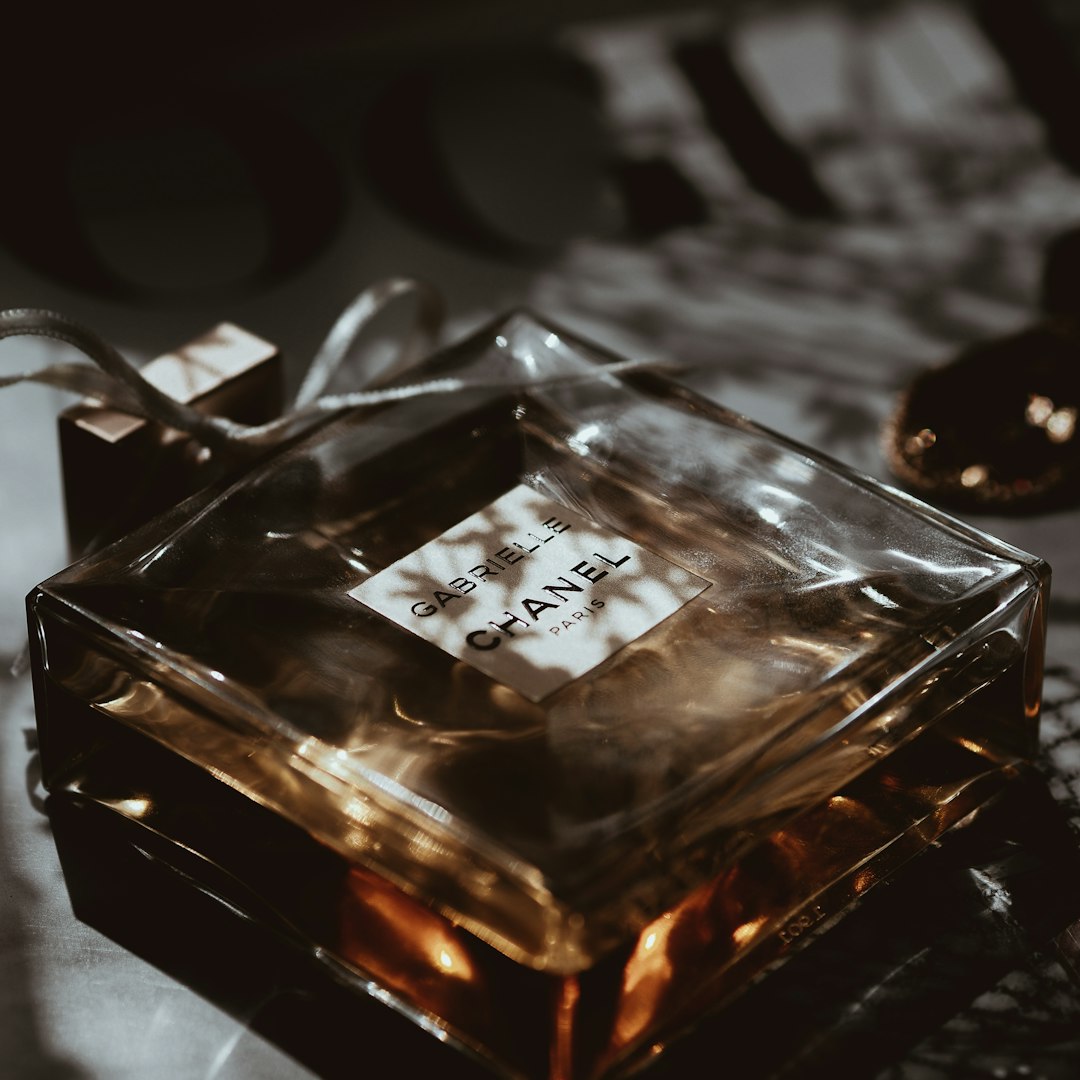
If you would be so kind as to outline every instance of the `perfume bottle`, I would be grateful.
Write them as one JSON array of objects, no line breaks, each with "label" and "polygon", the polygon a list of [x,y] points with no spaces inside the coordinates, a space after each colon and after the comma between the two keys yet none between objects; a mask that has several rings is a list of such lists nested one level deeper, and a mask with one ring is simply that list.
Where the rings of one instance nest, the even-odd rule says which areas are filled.
[{"label": "perfume bottle", "polygon": [[879,880],[1007,788],[1037,744],[1048,567],[1035,558],[763,429],[653,372],[612,368],[610,355],[526,313],[512,314],[429,360],[412,376],[456,387],[335,415],[229,481],[221,481],[34,589],[28,600],[42,762],[47,789],[123,821],[144,849],[248,917],[264,921],[361,994],[373,994],[501,1076],[572,1078],[626,1075],[824,929]]}]

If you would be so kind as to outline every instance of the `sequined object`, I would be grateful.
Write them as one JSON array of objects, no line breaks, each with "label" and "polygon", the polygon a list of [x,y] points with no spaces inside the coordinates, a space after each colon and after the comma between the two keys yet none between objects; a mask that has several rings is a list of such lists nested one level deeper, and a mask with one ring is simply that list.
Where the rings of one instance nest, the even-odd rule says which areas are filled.
[{"label": "sequined object", "polygon": [[965,510],[1004,513],[1034,512],[1075,503],[1080,493],[1080,323],[1061,315],[1012,335],[973,346],[950,363],[920,375],[904,393],[885,431],[885,449],[892,471],[910,489],[934,501]]},{"label": "sequined object", "polygon": [[[842,469],[653,373],[603,371],[604,352],[520,313],[425,363],[419,376],[461,380],[458,393],[404,398],[345,413],[35,589],[29,601],[44,780],[54,798],[79,800],[128,823],[144,849],[238,911],[265,922],[358,993],[375,995],[501,1075],[571,1079],[629,1074],[707,1010],[725,1003],[943,832],[1000,793],[1037,744],[1047,566],[916,501]],[[519,640],[536,640],[525,681],[510,675]],[[453,650],[425,630],[425,620],[442,620],[459,636]],[[541,665],[560,666],[559,678],[533,679]]]}]

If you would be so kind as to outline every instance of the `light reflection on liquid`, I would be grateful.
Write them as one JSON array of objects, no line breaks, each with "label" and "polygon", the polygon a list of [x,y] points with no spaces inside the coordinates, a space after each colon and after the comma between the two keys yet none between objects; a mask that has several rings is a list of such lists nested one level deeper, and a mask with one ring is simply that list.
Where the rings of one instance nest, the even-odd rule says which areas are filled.
[{"label": "light reflection on liquid", "polygon": [[340,912],[340,946],[343,957],[407,1000],[467,1031],[487,1028],[489,1020],[485,982],[469,954],[468,936],[441,916],[415,902],[390,883],[360,868],[349,870]]}]

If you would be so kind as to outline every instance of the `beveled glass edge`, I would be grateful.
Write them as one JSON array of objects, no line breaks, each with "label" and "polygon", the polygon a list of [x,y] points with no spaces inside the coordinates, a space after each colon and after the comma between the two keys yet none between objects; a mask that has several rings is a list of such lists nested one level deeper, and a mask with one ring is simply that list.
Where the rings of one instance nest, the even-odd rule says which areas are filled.
[{"label": "beveled glass edge", "polygon": [[[1046,560],[1004,540],[978,526],[840,460],[735,411],[642,361],[640,370],[604,376],[624,383],[632,391],[641,379],[662,383],[670,394],[699,407],[713,422],[773,440],[798,456],[839,475],[856,486],[996,556],[1033,570],[1040,578],[1049,577],[1051,569]],[[60,583],[95,565],[116,565],[117,558],[172,522],[181,527],[197,522],[233,491],[283,456],[296,454],[332,436],[334,428],[362,413],[374,416],[393,408],[394,401],[376,405],[346,409],[324,416],[264,456],[221,479],[97,552],[88,553],[40,583],[39,587]],[[465,338],[438,351],[388,385],[405,384],[429,377],[441,377],[445,370],[460,370],[460,356],[479,350],[470,366],[500,372],[499,362],[510,361],[522,367],[522,359],[511,346],[511,334],[554,334],[577,349],[582,374],[601,364],[619,364],[626,359],[606,346],[587,339],[522,306],[489,321]],[[507,388],[528,389],[528,378],[537,372],[524,372],[524,380],[503,366],[501,380]],[[500,349],[494,342],[504,336],[507,346]],[[178,534],[178,527],[167,534],[169,540]]]}]

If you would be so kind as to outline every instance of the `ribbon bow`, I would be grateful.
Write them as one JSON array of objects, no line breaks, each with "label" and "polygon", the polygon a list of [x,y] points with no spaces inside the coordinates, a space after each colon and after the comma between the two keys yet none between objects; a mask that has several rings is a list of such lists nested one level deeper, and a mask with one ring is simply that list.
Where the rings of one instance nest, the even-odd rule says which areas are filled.
[{"label": "ribbon bow", "polygon": [[418,302],[413,328],[404,340],[390,369],[380,376],[378,383],[388,382],[429,353],[436,343],[444,320],[444,307],[440,295],[428,284],[411,278],[395,278],[379,282],[360,293],[336,320],[310,365],[292,406],[276,419],[262,425],[245,425],[222,417],[204,414],[157,389],[110,344],[88,328],[60,313],[36,309],[12,309],[0,312],[0,339],[17,336],[46,337],[72,345],[96,364],[56,363],[40,369],[0,378],[0,389],[21,382],[34,382],[62,388],[94,399],[115,410],[159,422],[186,433],[217,455],[240,458],[260,452],[312,423],[318,416],[333,411],[429,393],[449,392],[459,388],[461,380],[439,379],[375,390],[370,373],[360,373],[360,384],[369,387],[342,394],[322,393],[355,345],[356,341],[377,314],[398,297],[415,293]]}]

